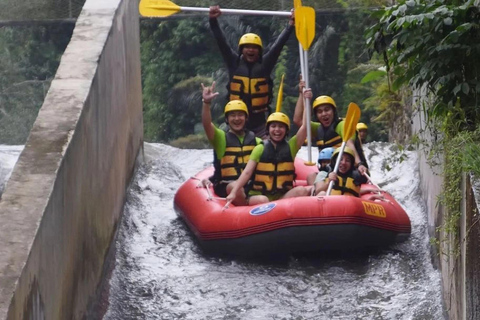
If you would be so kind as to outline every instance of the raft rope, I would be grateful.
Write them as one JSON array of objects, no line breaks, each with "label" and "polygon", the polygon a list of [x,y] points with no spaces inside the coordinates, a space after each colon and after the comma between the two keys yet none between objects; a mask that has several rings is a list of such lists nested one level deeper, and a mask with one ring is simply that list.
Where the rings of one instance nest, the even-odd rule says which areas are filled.
[{"label": "raft rope", "polygon": [[371,191],[377,194],[375,195],[373,195],[371,200],[380,200],[386,202],[391,203],[391,201],[385,198],[383,194],[381,194],[387,192],[383,190],[378,186],[378,185],[374,183],[369,175],[365,172],[362,174],[365,175],[370,183],[371,184],[377,188],[379,190]]},{"label": "raft rope", "polygon": [[365,172],[363,174],[366,178],[367,176],[368,181],[374,186],[380,190],[378,191],[383,191],[379,186],[374,183],[369,175]]}]

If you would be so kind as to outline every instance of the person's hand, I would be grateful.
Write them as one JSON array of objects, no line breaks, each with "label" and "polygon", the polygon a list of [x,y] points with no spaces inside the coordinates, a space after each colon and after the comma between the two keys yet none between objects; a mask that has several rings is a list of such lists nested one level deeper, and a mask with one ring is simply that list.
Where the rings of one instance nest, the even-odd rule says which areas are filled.
[{"label": "person's hand", "polygon": [[330,181],[336,181],[338,180],[337,175],[335,172],[330,172],[332,173],[329,173],[328,177]]},{"label": "person's hand", "polygon": [[365,175],[363,174],[367,173],[367,168],[362,164],[358,166],[358,170],[360,174]]},{"label": "person's hand", "polygon": [[232,190],[232,192],[229,192],[231,193],[227,195],[226,199],[226,203],[224,207],[223,208],[224,211],[225,209],[229,208],[230,203],[232,203],[236,196],[236,191]]},{"label": "person's hand", "polygon": [[303,92],[305,89],[305,81],[303,80],[301,75],[300,74],[299,89],[299,93],[302,94],[303,94]]},{"label": "person's hand", "polygon": [[300,74],[299,89],[299,93],[302,94],[303,94],[304,98],[311,99],[312,99],[313,95],[311,91],[311,88],[305,88],[305,81],[303,80],[301,75]]},{"label": "person's hand", "polygon": [[295,19],[294,8],[293,10],[292,8],[291,13],[289,20],[289,25],[293,26],[295,23]]},{"label": "person's hand", "polygon": [[308,88],[304,90],[303,94],[304,98],[309,99],[311,100],[313,97],[313,96],[312,92],[310,88]]},{"label": "person's hand", "polygon": [[214,6],[210,6],[209,9],[210,9],[209,14],[209,18],[218,18],[221,14],[220,6],[216,5]]},{"label": "person's hand", "polygon": [[202,84],[201,82],[202,90],[202,98],[204,103],[209,104],[210,104],[215,97],[219,94],[218,92],[214,92],[215,90],[215,80],[212,84],[212,86],[204,86],[203,82]]},{"label": "person's hand", "polygon": [[231,203],[235,198],[235,195],[232,193],[230,193],[226,198],[227,204]]}]

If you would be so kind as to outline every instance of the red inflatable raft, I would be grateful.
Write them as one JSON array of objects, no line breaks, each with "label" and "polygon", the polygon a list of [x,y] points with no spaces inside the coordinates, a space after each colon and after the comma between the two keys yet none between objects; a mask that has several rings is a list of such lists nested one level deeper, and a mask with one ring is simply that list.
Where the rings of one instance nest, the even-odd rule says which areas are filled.
[{"label": "red inflatable raft", "polygon": [[[407,239],[411,231],[411,226],[409,218],[404,210],[389,193],[379,190],[372,185],[362,185],[362,189],[374,190],[378,192],[364,194],[359,198],[349,196],[301,197],[278,200],[266,204],[254,206],[230,206],[224,210],[226,201],[215,196],[212,189],[198,187],[199,179],[207,178],[214,172],[211,167],[202,171],[184,183],[177,192],[174,199],[175,210],[184,220],[196,237],[203,248],[210,253],[240,255],[244,256],[329,250],[348,250],[363,247],[373,247],[386,246]],[[305,185],[305,178],[308,173],[316,170],[315,167],[303,165],[303,160],[297,158],[295,164],[297,175],[297,185]]]}]

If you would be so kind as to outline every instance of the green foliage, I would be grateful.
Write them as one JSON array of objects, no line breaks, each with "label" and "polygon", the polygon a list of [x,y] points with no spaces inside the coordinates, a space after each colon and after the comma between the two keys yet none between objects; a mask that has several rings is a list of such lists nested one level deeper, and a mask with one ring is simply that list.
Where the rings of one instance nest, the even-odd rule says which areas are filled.
[{"label": "green foliage", "polygon": [[381,17],[380,22],[372,27],[368,33],[368,42],[371,47],[383,55],[388,68],[395,76],[394,89],[403,84],[408,84],[416,88],[426,87],[434,95],[433,107],[428,110],[430,117],[452,117],[460,121],[459,129],[474,130],[480,122],[479,102],[480,84],[478,77],[480,69],[480,61],[477,57],[480,53],[480,10],[478,4],[473,1],[467,1],[461,5],[441,0],[409,0],[377,12]]},{"label": "green foliage", "polygon": [[[212,74],[216,65],[222,65],[221,57],[216,50],[216,45],[209,35],[205,19],[191,19],[187,20],[163,21],[158,24],[150,21],[143,21],[141,25],[141,49],[145,137],[146,141],[166,141],[194,132],[194,124],[200,121],[199,114],[201,107],[200,96],[201,84],[202,80],[205,85],[211,85],[212,79],[206,78],[194,78],[200,74]],[[198,112],[190,113],[194,108],[195,102]],[[188,91],[182,93],[182,88]]]},{"label": "green foliage", "polygon": [[[462,195],[461,188],[462,172],[467,172],[472,173],[476,176],[480,176],[480,159],[478,155],[480,151],[480,128],[473,132],[467,131],[460,132],[450,139],[443,139],[442,149],[445,156],[445,160],[443,173],[444,177],[443,191],[439,196],[438,202],[446,208],[442,225],[436,230],[453,236],[454,245],[451,254],[458,255],[458,247],[461,240],[459,237],[459,220],[461,216],[461,207]],[[437,239],[435,244],[440,244]]]},{"label": "green foliage", "polygon": [[190,135],[173,140],[169,143],[171,146],[176,147],[182,149],[206,149],[211,148],[211,146],[205,134],[196,134],[194,135]]},{"label": "green foliage", "polygon": [[[195,85],[185,86],[189,79],[202,78],[210,84],[214,80],[220,94],[212,106],[212,117],[217,125],[223,122],[222,110],[227,101],[226,86],[228,82],[228,73],[217,46],[209,28],[207,19],[203,16],[186,14],[181,17],[160,21],[141,21],[142,78],[143,82],[145,138],[148,141],[160,141],[164,142],[195,132],[193,124],[200,121],[197,110],[188,106],[195,104],[193,100],[187,103],[185,96],[191,99],[200,99],[199,95],[195,94]],[[310,2],[317,9],[316,36],[309,52],[309,67],[310,85],[315,96],[326,94],[330,95],[336,100],[341,115],[345,114],[348,103],[352,101],[360,103],[375,93],[371,85],[363,85],[359,82],[364,75],[354,71],[359,63],[365,63],[368,58],[362,38],[363,30],[373,22],[368,17],[370,11],[366,9],[356,10],[344,10],[344,8],[378,6],[378,2],[358,0],[341,2],[322,1]],[[272,76],[274,83],[274,96],[270,107],[275,108],[281,75],[285,74],[282,110],[292,117],[298,94],[298,82],[300,71],[298,44],[293,33],[283,51]],[[232,47],[236,46],[241,35],[247,32],[254,32],[259,34],[267,50],[286,25],[286,19],[277,17],[239,16],[229,16],[228,19],[221,17],[219,21],[228,41]],[[280,3],[276,1],[233,1],[220,1],[221,7],[267,10],[289,10],[291,3]],[[370,124],[379,115],[375,108],[367,110],[362,107],[362,119],[369,124],[371,138],[377,140],[386,140],[385,123]],[[176,3],[183,6],[207,6],[211,4],[207,1],[183,0]],[[340,10],[333,12],[324,12],[320,8],[334,8]],[[172,100],[182,100],[182,104],[176,103],[174,107]],[[303,1],[303,5],[309,5],[308,1]],[[197,90],[200,94],[200,85]]]},{"label": "green foliage", "polygon": [[380,53],[387,66],[388,75],[395,79],[389,87],[392,91],[406,84],[418,89],[427,88],[430,101],[422,107],[426,117],[426,125],[438,140],[430,146],[428,152],[430,160],[435,160],[434,154],[444,154],[443,170],[444,186],[438,202],[446,207],[443,226],[438,230],[453,236],[454,255],[459,243],[458,234],[458,222],[460,215],[460,202],[462,197],[460,187],[462,172],[469,171],[476,175],[480,174],[480,161],[478,157],[480,139],[479,134],[480,118],[479,103],[480,83],[478,77],[480,69],[480,62],[478,58],[480,51],[480,9],[478,0],[462,2],[437,0],[408,0],[376,12],[381,20],[369,30],[367,41],[371,48]]},{"label": "green foliage", "polygon": [[5,20],[16,21],[43,20],[69,18],[73,18],[77,17],[82,9],[85,0],[42,0],[28,1],[6,0],[2,0],[0,3],[0,21]]},{"label": "green foliage", "polygon": [[[223,108],[226,103],[228,74],[217,45],[210,31],[207,19],[195,17],[191,19],[173,20],[163,21],[158,24],[150,21],[142,21],[141,26],[141,46],[145,139],[149,141],[167,141],[196,132],[193,127],[200,122],[201,102],[201,83],[208,85],[216,81],[216,90],[220,93],[212,106],[212,117],[216,124],[221,124],[223,120]],[[252,31],[246,24],[253,21],[257,23],[255,31],[261,36],[264,44],[267,48],[285,27],[285,20],[247,17],[237,18],[220,21],[229,42],[235,47],[241,34]],[[284,110],[293,112],[294,103],[288,98],[291,88],[298,83],[298,73],[286,67],[287,60],[282,57],[277,65],[278,70],[285,72],[288,80],[295,73],[295,81],[294,85],[285,84],[284,97]],[[277,95],[280,78],[275,78],[276,91]],[[296,89],[293,94],[299,95]]]},{"label": "green foliage", "polygon": [[383,70],[372,70],[374,71],[370,71],[361,79],[361,83],[364,84],[372,81],[379,80],[379,79],[387,76],[387,72]]},{"label": "green foliage", "polygon": [[24,144],[50,85],[51,80],[54,76],[60,60],[61,55],[69,41],[73,30],[73,26],[30,27],[0,28],[0,144]]},{"label": "green foliage", "polygon": [[[342,35],[342,40],[339,50],[339,58],[338,67],[340,71],[344,76],[341,97],[338,102],[342,105],[348,104],[351,101],[357,102],[361,107],[362,112],[360,122],[367,123],[369,130],[368,141],[384,141],[388,140],[388,128],[393,127],[393,122],[389,122],[390,118],[384,119],[378,115],[385,111],[381,109],[382,105],[378,102],[377,87],[384,82],[388,78],[370,79],[367,83],[365,80],[366,74],[382,72],[377,69],[382,66],[377,63],[368,62],[369,58],[365,45],[363,37],[364,30],[375,22],[370,16],[371,10],[364,9],[346,11],[344,20],[348,22],[348,27]],[[371,3],[364,3],[364,5],[371,5]]]},{"label": "green foliage", "polygon": [[455,156],[459,158],[459,165],[462,171],[471,173],[475,176],[480,177],[480,127],[476,131],[472,132],[465,131],[455,136],[455,137],[448,145],[445,149],[449,149],[449,153],[451,149],[455,149],[459,154]]}]

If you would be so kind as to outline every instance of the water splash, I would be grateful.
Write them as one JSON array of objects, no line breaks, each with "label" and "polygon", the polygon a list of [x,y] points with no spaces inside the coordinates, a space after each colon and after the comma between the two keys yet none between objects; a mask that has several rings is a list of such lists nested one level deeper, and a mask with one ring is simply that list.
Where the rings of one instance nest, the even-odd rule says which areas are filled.
[{"label": "water splash", "polygon": [[[394,196],[407,212],[412,222],[412,235],[408,241],[380,251],[345,255],[292,256],[280,261],[245,261],[214,258],[203,254],[189,230],[173,211],[173,198],[176,190],[186,179],[210,164],[212,159],[212,150],[181,150],[158,144],[146,145],[153,155],[150,161],[141,167],[129,192],[124,218],[117,243],[118,251],[115,268],[111,281],[110,307],[104,319],[359,319],[443,319],[439,273],[432,267],[426,224],[425,206],[420,196],[416,153],[407,151],[405,160],[401,162],[388,161],[397,156],[394,144],[372,143],[365,146],[365,151],[370,164],[372,180]],[[306,158],[306,149],[301,149],[299,156]]]}]

